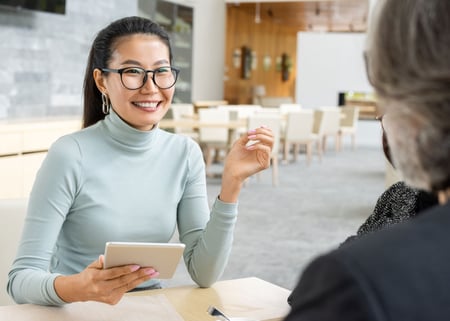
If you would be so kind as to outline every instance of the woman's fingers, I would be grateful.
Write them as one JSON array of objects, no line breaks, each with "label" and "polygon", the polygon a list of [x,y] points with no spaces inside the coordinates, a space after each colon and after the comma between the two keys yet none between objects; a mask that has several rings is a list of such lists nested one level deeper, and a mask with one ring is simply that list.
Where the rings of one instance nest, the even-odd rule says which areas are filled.
[{"label": "woman's fingers", "polygon": [[156,277],[160,274],[152,268],[142,268],[137,265],[130,265],[128,266],[118,267],[105,270],[104,280],[108,283],[108,287],[114,289],[123,287],[127,285],[127,284],[133,288],[143,282]]},{"label": "woman's fingers", "polygon": [[159,272],[156,271],[152,268],[142,268],[141,270],[136,273],[128,274],[130,275],[123,276],[119,279],[117,283],[118,287],[117,289],[121,289],[125,292],[127,292],[135,288],[142,283],[152,278],[155,278],[159,276]]},{"label": "woman's fingers", "polygon": [[139,270],[141,267],[138,265],[127,265],[125,266],[115,267],[104,270],[103,277],[106,280],[110,280],[117,279],[125,275],[127,275],[134,272]]},{"label": "woman's fingers", "polygon": [[103,269],[102,259],[97,260],[90,265],[87,270],[91,270],[88,284],[90,288],[90,294],[91,300],[99,301],[110,304],[116,304],[125,293],[133,289],[142,283],[152,278],[158,277],[159,273],[152,268],[142,268],[138,265],[130,265],[111,268],[107,269]]},{"label": "woman's fingers", "polygon": [[270,147],[271,148],[272,147],[274,142],[274,138],[273,133],[271,129],[266,127],[262,127],[254,129],[248,131],[247,133],[247,137],[248,141],[246,144],[246,148],[250,150],[251,150],[255,149],[254,145],[261,144],[266,145]]}]

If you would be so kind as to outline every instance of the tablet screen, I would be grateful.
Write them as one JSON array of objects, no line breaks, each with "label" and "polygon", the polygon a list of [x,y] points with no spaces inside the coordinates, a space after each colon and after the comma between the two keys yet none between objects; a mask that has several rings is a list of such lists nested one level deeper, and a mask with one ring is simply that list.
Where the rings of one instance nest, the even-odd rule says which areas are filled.
[{"label": "tablet screen", "polygon": [[151,243],[129,242],[107,242],[105,248],[104,269],[124,265],[136,264],[142,267],[152,267],[160,273],[158,278],[165,279],[172,278],[183,253],[185,245],[181,243]]}]

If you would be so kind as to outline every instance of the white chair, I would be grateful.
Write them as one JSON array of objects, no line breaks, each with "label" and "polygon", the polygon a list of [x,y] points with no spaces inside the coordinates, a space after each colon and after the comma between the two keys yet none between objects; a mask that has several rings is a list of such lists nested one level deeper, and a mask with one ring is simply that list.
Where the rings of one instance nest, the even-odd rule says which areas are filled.
[{"label": "white chair", "polygon": [[359,115],[359,108],[355,106],[345,106],[340,109],[342,117],[340,121],[339,136],[339,149],[343,148],[342,147],[342,141],[344,135],[350,135],[351,139],[352,149],[355,149],[356,143],[355,145],[357,126]]},{"label": "white chair", "polygon": [[255,114],[255,115],[262,116],[267,116],[271,117],[273,116],[277,117],[281,116],[280,109],[279,107],[262,107],[261,109],[256,111]]},{"label": "white chair", "polygon": [[[187,103],[177,103],[171,105],[172,117],[175,120],[192,119],[195,117],[194,112],[194,105]],[[192,128],[176,127],[173,129],[174,133],[188,136],[197,141],[199,137],[199,133]]]},{"label": "white chair", "polygon": [[174,118],[190,118],[194,117],[194,108],[193,104],[185,103],[175,103],[177,104],[172,104],[171,107],[173,114]]},{"label": "white chair", "polygon": [[293,98],[288,96],[275,97],[263,96],[265,97],[261,97],[259,101],[259,104],[265,108],[270,107],[277,107],[277,108],[282,104],[286,103],[289,104],[294,103],[294,102]]},{"label": "white chair", "polygon": [[261,98],[265,96],[266,96],[266,90],[265,85],[257,85],[253,87],[253,96],[252,100],[254,104],[261,104]]},{"label": "white chair", "polygon": [[[218,159],[220,151],[223,150],[228,151],[229,145],[229,129],[226,127],[207,127],[201,126],[199,129],[199,136],[198,141],[203,150],[206,166],[206,172],[207,176],[213,176],[210,170],[214,158],[214,154],[217,154],[216,159]],[[230,118],[229,111],[223,109],[211,108],[203,108],[198,111],[199,119],[200,122],[209,122],[216,123],[221,122],[228,123]]]},{"label": "white chair", "polygon": [[[236,105],[223,105],[217,106],[217,109],[221,109],[226,110],[230,113],[230,120],[246,120],[252,115],[263,108],[259,105],[245,104],[238,104]],[[246,129],[245,127],[235,130],[235,134],[237,136],[232,138],[234,139],[241,135],[245,133]]]},{"label": "white chair", "polygon": [[279,114],[277,116],[276,114],[268,115],[269,114],[259,115],[258,113],[248,118],[248,129],[254,129],[262,126],[266,126],[273,131],[274,138],[274,142],[272,151],[271,155],[272,175],[272,185],[277,186],[279,181],[278,176],[278,157],[280,146],[280,142],[281,130],[280,132],[281,124],[281,118]]},{"label": "white chair", "polygon": [[338,135],[341,115],[339,107],[322,107],[314,111],[314,120],[313,133],[318,135],[321,140],[321,145],[322,153],[326,151],[327,137],[333,136],[335,140],[335,150],[338,151],[339,149],[339,140]]},{"label": "white chair", "polygon": [[312,157],[312,147],[314,143],[316,143],[316,147],[319,158],[321,160],[322,155],[320,139],[318,135],[313,133],[314,115],[312,110],[301,110],[303,111],[289,112],[286,119],[286,126],[284,134],[282,138],[284,154],[283,159],[284,161],[288,161],[288,155],[292,144],[293,146],[293,155],[294,161],[296,161],[300,145],[304,145],[306,150],[307,164],[310,164]]},{"label": "white chair", "polygon": [[217,109],[224,109],[229,111],[236,112],[237,119],[246,119],[253,114],[263,108],[259,105],[245,104],[238,104],[236,105],[223,105],[217,106]]},{"label": "white chair", "polygon": [[302,110],[302,108],[300,104],[293,103],[291,104],[283,103],[285,104],[280,104],[279,108],[281,115],[286,115],[290,112],[297,112]]}]

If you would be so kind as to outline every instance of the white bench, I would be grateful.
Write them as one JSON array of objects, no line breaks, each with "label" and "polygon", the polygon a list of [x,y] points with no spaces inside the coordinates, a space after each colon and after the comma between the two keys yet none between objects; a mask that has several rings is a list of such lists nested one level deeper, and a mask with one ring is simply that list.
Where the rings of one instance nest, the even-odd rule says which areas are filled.
[{"label": "white bench", "polygon": [[0,306],[14,304],[14,302],[7,293],[6,288],[9,270],[16,255],[17,249],[21,234],[27,206],[27,199],[15,199],[13,200],[0,200],[0,217],[3,228],[0,234],[0,243],[2,247],[0,259]]},{"label": "white bench", "polygon": [[81,121],[78,117],[77,119],[49,119],[24,122],[13,121],[7,122],[0,122],[0,199],[4,199],[27,198],[34,180],[36,173],[40,166],[51,144],[58,138],[81,128]]}]

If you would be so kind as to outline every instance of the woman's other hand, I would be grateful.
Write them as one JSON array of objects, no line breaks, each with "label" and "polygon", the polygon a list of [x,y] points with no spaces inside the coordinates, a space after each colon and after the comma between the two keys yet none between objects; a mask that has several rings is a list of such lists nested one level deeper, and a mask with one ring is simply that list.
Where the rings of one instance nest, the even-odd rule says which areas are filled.
[{"label": "woman's other hand", "polygon": [[246,134],[241,137],[234,143],[225,160],[224,170],[222,176],[222,189],[219,197],[222,201],[232,203],[236,202],[243,183],[246,179],[262,170],[267,169],[270,165],[271,155],[274,142],[274,138],[272,130],[263,126],[258,128],[250,130]]},{"label": "woman's other hand", "polygon": [[152,278],[158,277],[159,273],[152,268],[142,268],[137,265],[129,265],[107,269],[103,269],[103,264],[104,258],[102,254],[99,259],[90,264],[85,270],[77,274],[69,276],[60,276],[55,279],[55,289],[59,297],[64,301],[68,303],[82,301],[96,301],[114,305],[118,303],[125,293],[133,289],[140,284]]}]

